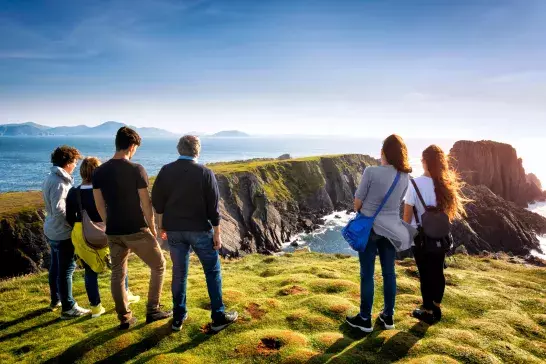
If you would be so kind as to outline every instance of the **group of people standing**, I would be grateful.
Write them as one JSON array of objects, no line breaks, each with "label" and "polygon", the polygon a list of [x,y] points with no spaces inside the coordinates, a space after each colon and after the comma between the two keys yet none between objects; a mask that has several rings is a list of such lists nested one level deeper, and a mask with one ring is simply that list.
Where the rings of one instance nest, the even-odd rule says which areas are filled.
[{"label": "group of people standing", "polygon": [[[395,261],[396,253],[412,249],[418,269],[421,287],[422,305],[412,312],[412,316],[429,324],[439,321],[442,316],[441,304],[445,288],[445,280],[444,271],[446,251],[441,249],[430,250],[422,244],[425,239],[421,226],[422,218],[428,209],[433,208],[444,213],[451,222],[465,215],[464,203],[466,199],[461,194],[462,185],[456,172],[449,166],[448,157],[439,146],[431,145],[423,151],[421,160],[424,172],[422,176],[412,179],[409,174],[413,171],[409,162],[407,148],[402,138],[396,135],[392,135],[384,140],[381,152],[381,165],[365,169],[354,198],[354,210],[366,216],[373,216],[379,207],[379,212],[373,224],[373,228],[364,251],[359,252],[361,287],[361,304],[359,314],[345,318],[348,324],[365,332],[373,332],[372,309],[374,297],[374,272],[376,255],[379,254],[383,278],[384,306],[378,317],[379,322],[387,329],[394,329],[394,313],[396,294],[396,284]],[[393,189],[383,207],[384,199],[392,185]],[[400,212],[401,205],[405,206],[402,219]]]},{"label": "group of people standing", "polygon": [[[222,282],[220,261],[218,251],[222,246],[218,203],[219,193],[215,176],[209,169],[197,163],[200,151],[200,140],[193,136],[184,136],[178,143],[179,159],[161,168],[152,191],[153,203],[150,197],[148,175],[142,166],[131,161],[141,143],[141,139],[137,132],[127,127],[118,129],[115,141],[116,151],[113,157],[102,165],[96,157],[84,158],[80,168],[82,185],[74,188],[72,174],[82,156],[77,149],[67,146],[57,147],[50,158],[53,166],[42,187],[46,213],[44,232],[51,248],[51,261],[49,275],[52,311],[61,307],[61,318],[68,319],[89,314],[98,318],[105,310],[101,303],[98,287],[98,275],[83,257],[79,257],[85,270],[85,285],[92,310],[81,308],[72,297],[72,276],[76,266],[73,229],[75,223],[82,222],[84,210],[87,217],[95,223],[104,223],[104,234],[108,242],[111,271],[111,290],[121,329],[130,329],[138,321],[128,306],[141,298],[132,294],[128,287],[128,258],[131,251],[151,269],[146,318],[147,323],[172,317],[172,330],[180,330],[188,316],[186,304],[186,286],[190,250],[195,251],[204,268],[211,304],[212,331],[219,331],[238,319],[237,311],[226,312],[222,297]],[[164,310],[160,302],[165,270],[165,259],[158,243],[154,208],[161,237],[168,240],[173,266],[172,288],[174,311]]]},{"label": "group of people standing", "polygon": [[[172,317],[172,330],[180,330],[188,315],[186,303],[186,289],[190,252],[194,251],[203,266],[211,305],[212,330],[219,331],[238,319],[237,311],[227,312],[223,303],[221,266],[218,252],[222,245],[221,240],[218,185],[213,171],[197,163],[201,148],[200,139],[194,136],[183,136],[178,143],[179,159],[162,167],[156,179],[150,197],[148,175],[142,166],[130,161],[142,142],[137,132],[125,126],[118,130],[115,141],[116,151],[113,157],[103,164],[95,157],[84,158],[80,168],[82,185],[74,188],[72,174],[82,156],[74,147],[60,146],[50,156],[53,167],[43,186],[46,215],[44,231],[51,248],[49,279],[51,294],[51,310],[61,308],[61,318],[67,319],[90,314],[95,318],[105,312],[100,299],[97,274],[88,263],[79,257],[85,271],[85,283],[91,310],[81,308],[72,297],[72,275],[76,266],[72,234],[75,223],[82,222],[82,210],[94,223],[104,223],[111,268],[111,290],[121,329],[133,328],[137,320],[128,306],[141,298],[130,293],[128,281],[128,258],[131,251],[151,269],[147,306],[146,323]],[[365,332],[373,331],[372,316],[375,257],[379,254],[384,284],[384,307],[378,318],[387,330],[394,328],[394,311],[396,294],[395,253],[412,249],[419,271],[423,304],[413,312],[413,316],[430,324],[437,322],[442,317],[441,304],[445,287],[444,268],[445,252],[429,252],[421,247],[418,223],[428,206],[434,206],[446,213],[451,221],[464,215],[464,199],[460,193],[461,184],[456,173],[450,169],[445,153],[436,145],[429,146],[422,154],[424,174],[410,182],[411,169],[404,140],[396,135],[391,135],[382,143],[381,166],[366,168],[355,195],[354,209],[367,216],[374,215],[392,185],[392,192],[374,221],[373,230],[364,251],[359,252],[361,285],[361,305],[359,314],[346,318],[348,324]],[[164,278],[165,260],[156,236],[168,241],[172,263],[172,283],[173,311],[163,309],[160,300]],[[401,203],[405,204],[403,218],[399,217]]]}]

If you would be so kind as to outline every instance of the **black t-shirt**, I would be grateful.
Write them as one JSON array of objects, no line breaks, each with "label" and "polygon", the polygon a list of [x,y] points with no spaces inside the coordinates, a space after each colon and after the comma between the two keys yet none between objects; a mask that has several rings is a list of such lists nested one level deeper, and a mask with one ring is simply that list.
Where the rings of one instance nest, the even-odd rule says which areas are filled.
[{"label": "black t-shirt", "polygon": [[140,232],[142,228],[147,227],[141,206],[138,190],[148,187],[148,177],[144,168],[139,164],[133,163],[125,159],[111,159],[102,165],[94,172],[93,179],[93,188],[101,190],[106,206],[107,213],[106,232],[107,235],[127,235]]},{"label": "black t-shirt", "polygon": [[96,208],[92,188],[80,188],[74,187],[69,190],[66,200],[66,219],[68,223],[72,226],[77,222],[82,222],[82,217],[79,210],[79,206],[77,198],[77,194],[79,193],[81,197],[82,209],[87,211],[89,218],[94,222],[103,222]]}]

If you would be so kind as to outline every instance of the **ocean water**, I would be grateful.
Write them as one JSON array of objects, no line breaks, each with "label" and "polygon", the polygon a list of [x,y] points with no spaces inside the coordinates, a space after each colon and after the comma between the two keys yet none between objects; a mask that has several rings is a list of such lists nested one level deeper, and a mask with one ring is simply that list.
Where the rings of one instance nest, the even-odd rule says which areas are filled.
[{"label": "ocean water", "polygon": [[[325,217],[325,224],[319,229],[311,233],[302,233],[295,236],[290,243],[286,243],[283,250],[289,252],[293,251],[297,248],[290,244],[294,241],[298,243],[298,247],[308,247],[313,251],[325,253],[341,253],[355,256],[358,254],[351,249],[341,235],[341,230],[355,214],[353,213],[348,214],[344,211],[337,211]],[[546,217],[546,202],[539,202],[529,205],[528,209],[545,217]],[[538,236],[541,245],[542,253],[534,250],[531,254],[546,260],[546,235],[544,236]]]},{"label": "ocean water", "polygon": [[[40,189],[42,182],[49,172],[50,166],[50,155],[56,146],[66,144],[76,147],[86,156],[95,156],[104,161],[111,157],[114,151],[114,138],[58,137],[0,137],[0,192],[34,190]],[[287,137],[216,138],[203,137],[201,163],[259,158],[275,158],[287,152],[294,157],[328,154],[359,153],[379,157],[382,140],[373,138]],[[178,155],[176,149],[177,139],[145,139],[134,157],[134,161],[143,165],[150,176],[156,175],[163,165],[176,159]],[[439,140],[411,139],[406,141],[413,162],[419,169],[419,156],[422,150],[434,142],[449,151],[454,141],[450,140]],[[79,183],[79,175],[75,172],[76,182]]]},{"label": "ocean water", "polygon": [[[546,217],[546,202],[537,202],[539,203],[530,204],[528,208],[529,210],[539,214],[545,217]],[[546,235],[542,236],[538,236],[540,242],[541,250],[542,248],[542,253],[534,251],[532,254],[537,256],[543,259],[546,259]]]}]

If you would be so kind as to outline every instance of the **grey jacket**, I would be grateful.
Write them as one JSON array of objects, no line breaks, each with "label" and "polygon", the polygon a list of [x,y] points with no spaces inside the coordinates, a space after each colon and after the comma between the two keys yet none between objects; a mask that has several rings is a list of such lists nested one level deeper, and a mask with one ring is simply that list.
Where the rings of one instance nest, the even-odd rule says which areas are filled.
[{"label": "grey jacket", "polygon": [[[416,229],[402,220],[400,216],[400,207],[406,193],[409,181],[409,175],[402,172],[399,182],[381,211],[374,222],[373,228],[376,233],[389,239],[397,251],[403,251],[409,249],[413,242],[413,238],[418,233]],[[364,202],[360,212],[366,216],[372,216],[376,211],[393,182],[397,172],[393,166],[387,165],[388,166],[367,167],[364,171],[360,184],[354,196]]]},{"label": "grey jacket", "polygon": [[73,182],[73,178],[63,169],[59,167],[53,166],[51,172],[45,180],[42,189],[45,205],[46,215],[44,225],[44,233],[48,239],[57,241],[70,239],[72,228],[66,220],[66,199],[68,192],[72,186]]}]

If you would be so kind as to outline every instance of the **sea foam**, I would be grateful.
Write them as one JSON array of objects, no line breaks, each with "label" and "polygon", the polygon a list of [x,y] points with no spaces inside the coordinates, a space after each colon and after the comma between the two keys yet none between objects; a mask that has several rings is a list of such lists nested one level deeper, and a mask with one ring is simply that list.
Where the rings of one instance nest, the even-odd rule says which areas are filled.
[{"label": "sea foam", "polygon": [[[546,202],[539,202],[528,205],[528,210],[534,212],[543,216],[546,217]],[[542,235],[544,236],[538,236],[541,248],[543,253],[542,254],[536,251],[533,251],[530,253],[542,259],[546,259],[546,235]]]}]

